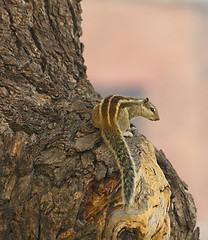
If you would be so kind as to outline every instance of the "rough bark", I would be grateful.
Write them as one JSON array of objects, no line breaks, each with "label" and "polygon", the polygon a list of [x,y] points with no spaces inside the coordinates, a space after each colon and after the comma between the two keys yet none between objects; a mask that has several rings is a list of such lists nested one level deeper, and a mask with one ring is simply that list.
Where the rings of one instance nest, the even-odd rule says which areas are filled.
[{"label": "rough bark", "polygon": [[90,122],[91,110],[100,97],[93,89],[86,77],[86,69],[82,54],[83,46],[79,39],[82,33],[81,26],[81,9],[79,1],[71,0],[30,0],[26,1],[18,0],[0,0],[0,11],[1,15],[0,30],[0,127],[0,239],[109,239],[168,239],[170,234],[170,239],[199,239],[199,229],[195,230],[196,218],[196,211],[192,196],[186,191],[187,187],[180,179],[162,152],[157,150],[142,136],[135,132],[135,137],[127,140],[137,166],[137,189],[134,207],[127,209],[122,208],[121,199],[120,174],[113,157],[102,141],[99,133]]}]

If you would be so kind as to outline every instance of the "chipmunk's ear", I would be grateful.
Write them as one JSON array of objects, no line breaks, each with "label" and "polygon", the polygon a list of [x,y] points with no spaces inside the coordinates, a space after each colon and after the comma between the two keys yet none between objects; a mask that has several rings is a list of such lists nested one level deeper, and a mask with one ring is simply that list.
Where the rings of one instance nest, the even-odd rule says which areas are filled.
[{"label": "chipmunk's ear", "polygon": [[149,98],[146,98],[142,101],[145,103],[149,102]]}]

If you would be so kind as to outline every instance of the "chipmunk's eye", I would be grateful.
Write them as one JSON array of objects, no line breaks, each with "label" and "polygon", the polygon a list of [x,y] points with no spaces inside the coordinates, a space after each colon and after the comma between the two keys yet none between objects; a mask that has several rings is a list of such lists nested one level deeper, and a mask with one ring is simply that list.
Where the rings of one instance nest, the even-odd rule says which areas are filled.
[{"label": "chipmunk's eye", "polygon": [[154,108],[150,108],[150,109],[154,114]]}]

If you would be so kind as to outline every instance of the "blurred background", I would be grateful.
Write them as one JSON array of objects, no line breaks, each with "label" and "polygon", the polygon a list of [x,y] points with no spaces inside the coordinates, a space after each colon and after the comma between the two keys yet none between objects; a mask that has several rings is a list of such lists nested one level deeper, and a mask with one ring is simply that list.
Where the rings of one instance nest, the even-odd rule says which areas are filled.
[{"label": "blurred background", "polygon": [[180,176],[189,185],[189,191],[194,197],[198,212],[198,225],[201,231],[201,240],[208,240],[208,139],[208,36],[208,1],[162,0],[149,1],[129,0],[88,0],[82,1],[83,16],[83,32],[82,41],[85,45],[84,56],[86,62],[88,78],[99,93],[104,97],[113,93],[139,97],[149,97],[151,101],[158,109],[161,120],[157,122],[152,122],[142,118],[134,121],[140,132],[150,140],[157,149],[162,149]]}]

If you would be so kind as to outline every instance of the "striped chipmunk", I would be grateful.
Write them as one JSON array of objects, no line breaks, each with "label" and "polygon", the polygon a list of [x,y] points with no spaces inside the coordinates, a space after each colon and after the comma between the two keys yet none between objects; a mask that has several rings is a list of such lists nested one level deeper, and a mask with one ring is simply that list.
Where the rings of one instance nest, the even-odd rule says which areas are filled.
[{"label": "striped chipmunk", "polygon": [[122,195],[123,203],[126,207],[132,204],[135,194],[135,187],[136,183],[135,181],[136,175],[135,164],[130,152],[129,148],[124,138],[126,132],[130,127],[130,120],[138,116],[141,116],[153,121],[159,120],[159,116],[157,110],[154,105],[150,102],[148,98],[138,98],[128,97],[117,95],[111,95],[102,100],[100,104],[94,107],[92,114],[92,122],[95,127],[100,129],[102,138],[114,155],[117,161],[118,166],[120,170],[122,179]]}]

